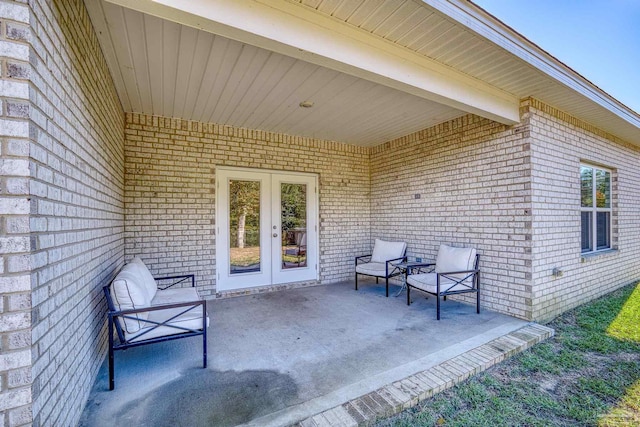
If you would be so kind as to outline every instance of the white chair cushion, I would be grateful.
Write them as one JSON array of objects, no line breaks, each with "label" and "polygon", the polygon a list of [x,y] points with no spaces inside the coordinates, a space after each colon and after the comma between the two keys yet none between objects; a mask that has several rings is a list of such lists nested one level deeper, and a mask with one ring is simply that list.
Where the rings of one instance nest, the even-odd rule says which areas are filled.
[{"label": "white chair cushion", "polygon": [[404,256],[406,248],[406,242],[396,242],[384,241],[379,239],[375,239],[374,247],[371,258],[371,262],[385,263],[386,261],[399,258]]},{"label": "white chair cushion", "polygon": [[[112,282],[111,287],[111,293],[116,310],[122,310],[135,309],[149,307],[151,303],[148,293],[143,283],[138,265],[130,263],[125,265]],[[137,331],[145,325],[143,321],[135,319],[125,319],[119,318],[120,325],[127,333],[132,333]],[[150,313],[140,313],[136,315],[129,315],[140,319],[147,319]]]},{"label": "white chair cushion", "polygon": [[199,295],[194,287],[190,287],[188,288],[171,288],[163,290],[157,292],[155,298],[151,302],[151,306],[155,306],[159,305],[179,303],[184,302],[195,301],[200,299]]},{"label": "white chair cushion", "polygon": [[157,290],[157,284],[153,276],[144,262],[137,256],[128,264],[135,264],[139,269],[139,274],[143,284],[148,296],[149,300],[151,300],[155,297]]},{"label": "white chair cushion", "polygon": [[382,277],[386,277],[386,265],[383,261],[382,263],[378,262],[371,262],[367,263],[359,264],[356,267],[356,273],[364,274],[372,276]]},{"label": "white chair cushion", "polygon": [[473,248],[458,248],[445,245],[441,245],[436,260],[435,272],[439,273],[472,270],[474,267],[476,254],[476,250]]},{"label": "white chair cushion", "polygon": [[[407,276],[407,284],[419,289],[423,290],[432,294],[437,294],[437,273],[422,273]],[[456,281],[441,276],[440,283],[440,293],[451,291],[469,290],[472,284],[471,280],[464,281],[463,284],[456,284]]]},{"label": "white chair cushion", "polygon": [[[191,302],[199,300],[199,296],[195,288],[172,288],[164,290],[158,291],[155,298],[151,302],[152,306],[185,302]],[[154,324],[143,322],[143,327],[136,331],[129,333],[125,333],[125,340],[133,342],[144,340],[162,336],[177,334],[185,332],[184,330],[173,328],[169,326],[160,326],[154,329]],[[199,305],[198,307],[190,310],[173,319],[169,324],[191,329],[202,330],[202,309]],[[179,314],[189,307],[178,307],[170,309],[153,311],[149,312],[148,320],[160,323],[170,318]],[[139,335],[145,331],[150,331],[140,336]],[[207,315],[207,327],[209,324],[209,319]],[[137,336],[138,338],[131,338]]]},{"label": "white chair cushion", "polygon": [[[168,326],[159,326],[153,330],[153,324],[147,323],[146,326],[133,333],[125,333],[125,340],[133,342],[145,340],[157,337],[172,335],[187,332],[181,329],[175,328]],[[189,329],[202,330],[202,310],[200,306],[187,312],[182,314],[171,321],[170,324]],[[177,315],[189,307],[180,307],[172,309],[151,311],[148,320],[161,323],[169,318]],[[207,315],[207,328],[209,325],[209,318]],[[146,333],[140,336],[144,331],[150,331]],[[136,338],[132,337],[139,336]]]}]

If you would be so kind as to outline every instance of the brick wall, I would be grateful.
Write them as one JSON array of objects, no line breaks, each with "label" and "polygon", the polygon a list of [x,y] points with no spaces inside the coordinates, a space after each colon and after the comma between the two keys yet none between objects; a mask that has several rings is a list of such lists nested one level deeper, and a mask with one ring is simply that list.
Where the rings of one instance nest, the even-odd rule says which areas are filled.
[{"label": "brick wall", "polygon": [[339,143],[204,123],[127,113],[126,118],[125,141],[126,259],[139,254],[155,275],[179,272],[194,272],[199,290],[205,297],[215,294],[215,169],[217,165],[313,173],[319,174],[320,260],[320,277],[323,284],[351,278],[353,271],[353,256],[370,250],[369,208],[369,172],[368,149]]},{"label": "brick wall", "polygon": [[457,246],[476,247],[481,255],[482,283],[482,306],[525,319],[531,319],[531,253],[530,140],[526,121],[515,127],[509,127],[472,115],[468,115],[375,147],[371,154],[372,235],[390,239],[400,239],[408,242],[408,256],[434,260],[441,243]]},{"label": "brick wall", "polygon": [[31,296],[29,220],[29,106],[29,10],[26,5],[13,2],[3,2],[0,6],[0,426],[28,424],[31,420],[31,363]]},{"label": "brick wall", "polygon": [[123,142],[124,116],[89,17],[81,0],[51,1],[29,1],[31,11],[30,130],[31,255],[33,392],[33,425],[76,425],[106,351],[105,304],[101,290],[124,260],[123,199],[124,195]]},{"label": "brick wall", "polygon": [[[320,173],[321,253],[322,283],[352,278],[351,254],[368,252],[372,237],[407,240],[409,255],[433,260],[440,243],[477,247],[482,255],[482,306],[526,319],[546,320],[578,304],[640,277],[635,244],[638,227],[636,190],[640,180],[632,166],[638,159],[638,150],[586,125],[574,126],[559,114],[553,115],[531,107],[535,100],[522,101],[522,122],[513,128],[469,115],[369,149],[209,124],[131,114],[127,116],[126,144],[127,198],[126,257],[140,255],[148,261],[156,274],[195,270],[205,296],[215,293],[214,186],[215,164]],[[573,181],[581,158],[614,167],[619,208],[616,212],[618,252],[587,258],[579,257],[578,181]],[[552,279],[549,272],[556,266],[566,272],[562,278]],[[568,272],[572,269],[582,272],[580,276]],[[532,162],[533,144],[536,157]]]},{"label": "brick wall", "polygon": [[[534,99],[524,101],[530,123],[531,137],[533,224],[533,296],[534,318],[542,320],[550,319],[567,310],[634,281],[640,279],[640,155],[639,149]],[[580,162],[585,162],[605,166],[613,171],[612,183],[613,199],[613,243],[615,250],[602,254],[581,256],[580,229]],[[563,271],[562,277],[554,278],[551,273],[555,266]]]},{"label": "brick wall", "polygon": [[[640,277],[640,171],[640,150],[535,100],[523,101],[521,125],[508,127],[470,115],[407,136],[371,149],[331,142],[176,119],[127,114],[125,118],[82,0],[28,2],[0,0],[0,426],[76,424],[106,350],[102,288],[126,259],[140,254],[155,274],[195,271],[200,290],[206,297],[215,294],[215,167],[221,165],[319,174],[321,283],[352,279],[354,255],[369,252],[372,237],[407,240],[410,255],[433,259],[440,243],[477,247],[482,255],[483,306],[527,319],[545,320]],[[601,164],[614,170],[614,252],[586,257],[580,255],[579,167],[581,160]],[[554,266],[565,272],[561,278],[550,277]]]}]

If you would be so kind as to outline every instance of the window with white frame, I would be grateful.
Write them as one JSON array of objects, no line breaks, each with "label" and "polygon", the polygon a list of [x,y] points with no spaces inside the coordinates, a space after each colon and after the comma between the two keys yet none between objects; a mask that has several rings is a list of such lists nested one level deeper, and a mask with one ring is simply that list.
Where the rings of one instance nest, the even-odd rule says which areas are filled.
[{"label": "window with white frame", "polygon": [[604,250],[611,248],[611,220],[612,216],[611,187],[611,171],[600,167],[582,164],[580,169],[581,189],[581,252],[586,253]]}]

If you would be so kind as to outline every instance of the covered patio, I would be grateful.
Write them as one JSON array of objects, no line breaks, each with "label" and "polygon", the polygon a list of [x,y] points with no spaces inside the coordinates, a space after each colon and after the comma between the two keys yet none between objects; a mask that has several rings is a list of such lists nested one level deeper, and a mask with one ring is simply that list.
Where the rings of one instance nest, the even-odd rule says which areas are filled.
[{"label": "covered patio", "polygon": [[[404,296],[384,298],[384,288],[372,280],[364,280],[358,292],[350,282],[208,301],[211,323],[208,340],[209,365],[205,371],[201,366],[201,340],[193,338],[131,349],[116,353],[116,389],[109,393],[106,362],[101,368],[80,423],[87,426],[133,425],[210,426],[254,425],[267,426],[291,425],[312,418],[314,425],[349,425],[387,415],[431,394],[420,388],[412,377],[423,375],[423,389],[430,371],[435,370],[440,381],[432,383],[433,392],[449,386],[553,334],[550,329],[484,309],[478,316],[473,306],[449,300],[443,303],[443,319],[435,321],[435,299],[415,294],[411,307],[407,306]],[[378,403],[366,402],[396,384],[398,394]],[[408,401],[403,403],[401,393],[406,393]],[[465,363],[471,369],[465,374]]]},{"label": "covered patio", "polygon": [[[472,2],[464,0],[192,0],[3,0],[0,14],[1,69],[0,200],[1,293],[0,425],[77,425],[82,413],[83,425],[152,423],[281,425],[313,418],[314,425],[354,424],[392,412],[495,363],[552,333],[526,322],[542,322],[639,277],[640,116]],[[155,277],[193,274],[199,296],[208,301],[211,316],[209,369],[200,369],[200,342],[195,338],[117,353],[116,391],[107,393],[104,363],[107,347],[106,304],[102,290],[133,257],[140,257]],[[409,308],[402,297],[385,299],[383,285],[353,290],[354,256],[370,253],[375,239],[406,242],[409,260],[434,259],[441,244],[475,248],[482,257],[482,314],[460,300],[445,303],[440,323],[435,321],[435,301],[416,296]],[[581,171],[586,164],[610,172],[610,245],[595,255],[582,253]],[[231,197],[238,182],[260,195],[247,225]],[[243,223],[259,232],[244,263],[230,263]],[[295,236],[294,230],[304,230],[306,240]]]}]

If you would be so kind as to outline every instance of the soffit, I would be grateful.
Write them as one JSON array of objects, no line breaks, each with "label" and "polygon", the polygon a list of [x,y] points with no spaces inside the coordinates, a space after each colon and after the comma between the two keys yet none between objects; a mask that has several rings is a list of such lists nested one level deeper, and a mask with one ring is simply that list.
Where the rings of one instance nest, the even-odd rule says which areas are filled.
[{"label": "soffit", "polygon": [[[268,35],[277,38],[272,28],[262,35],[219,23],[205,31],[193,29],[205,27],[192,10],[187,26],[172,22],[190,7],[212,15],[210,4],[232,7],[241,4],[222,0],[199,0],[185,3],[172,0],[85,0],[125,110],[174,117],[199,120],[371,146],[471,112],[512,124],[512,100],[534,97],[636,145],[640,145],[640,116],[614,99],[480,8],[464,0],[325,0],[253,1],[254,19],[261,19],[257,9],[266,7],[300,22],[309,22],[317,18],[327,28],[349,33],[330,21],[361,32],[347,34],[352,37],[371,36],[370,43],[378,48],[396,47],[400,64],[416,64],[418,57],[429,61],[426,68],[435,66],[436,74],[423,73],[415,67],[418,84],[445,74],[454,76],[441,87],[452,87],[451,99],[423,90],[385,76],[372,76],[369,71],[361,72],[295,46],[295,40],[269,42]],[[158,18],[132,10],[137,8],[151,12],[163,7]],[[297,105],[308,98],[316,105],[307,111]],[[226,37],[214,34],[216,28],[231,28]]]},{"label": "soffit", "polygon": [[640,116],[588,81],[574,71],[480,8],[470,2],[463,0],[291,0],[300,4],[364,30],[418,53],[521,98],[533,97],[594,125],[635,145],[640,145]]},{"label": "soffit", "polygon": [[[363,146],[372,146],[462,116],[465,112],[363,79],[297,59],[106,2],[87,2],[95,26],[121,101],[125,111],[223,124],[348,143]],[[314,102],[313,108],[300,108],[299,103],[306,100]]]}]

